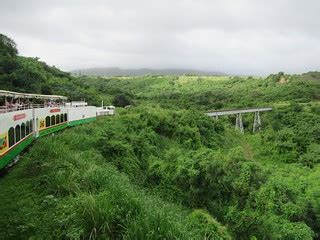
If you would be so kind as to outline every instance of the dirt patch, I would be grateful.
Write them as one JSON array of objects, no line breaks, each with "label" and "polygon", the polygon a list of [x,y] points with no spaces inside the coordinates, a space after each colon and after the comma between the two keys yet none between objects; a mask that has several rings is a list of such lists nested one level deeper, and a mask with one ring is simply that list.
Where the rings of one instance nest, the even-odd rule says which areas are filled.
[{"label": "dirt patch", "polygon": [[279,81],[280,84],[284,84],[288,83],[288,79],[287,79],[283,76],[282,76]]}]

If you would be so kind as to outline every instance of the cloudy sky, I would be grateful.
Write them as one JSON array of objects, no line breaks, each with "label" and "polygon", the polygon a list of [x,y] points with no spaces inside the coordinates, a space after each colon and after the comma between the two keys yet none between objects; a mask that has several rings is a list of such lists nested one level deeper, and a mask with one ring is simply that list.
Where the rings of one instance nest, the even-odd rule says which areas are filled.
[{"label": "cloudy sky", "polygon": [[158,68],[189,68],[203,70],[221,71],[232,74],[264,75],[273,72],[283,71],[291,73],[298,73],[313,70],[320,70],[320,0],[314,0],[174,0],[25,0],[0,0],[0,31],[16,41],[21,55],[38,57],[49,64],[57,66],[64,70],[94,67],[108,67],[139,68],[143,67]]}]

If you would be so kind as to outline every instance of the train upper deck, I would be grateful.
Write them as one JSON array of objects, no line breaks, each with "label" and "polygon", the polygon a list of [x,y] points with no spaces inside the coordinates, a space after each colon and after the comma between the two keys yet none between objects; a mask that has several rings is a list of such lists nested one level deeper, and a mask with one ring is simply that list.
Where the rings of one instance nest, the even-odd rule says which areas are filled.
[{"label": "train upper deck", "polygon": [[0,90],[0,114],[10,112],[17,111],[21,111],[35,108],[56,107],[65,106],[65,102],[67,101],[67,97],[56,95],[44,95],[38,94],[22,93],[14,92],[10,91]]}]

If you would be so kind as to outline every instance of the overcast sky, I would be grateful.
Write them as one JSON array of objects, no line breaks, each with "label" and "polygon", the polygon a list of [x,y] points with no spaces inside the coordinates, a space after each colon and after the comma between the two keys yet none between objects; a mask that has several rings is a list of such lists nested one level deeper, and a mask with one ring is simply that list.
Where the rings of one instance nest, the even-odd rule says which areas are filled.
[{"label": "overcast sky", "polygon": [[190,68],[204,70],[220,71],[232,74],[264,75],[274,72],[283,71],[291,73],[298,73],[313,70],[320,70],[320,0],[314,0],[125,0],[24,0],[0,0],[0,31],[15,40],[21,55],[37,57],[64,70],[94,67],[111,67],[116,66],[126,68]]}]

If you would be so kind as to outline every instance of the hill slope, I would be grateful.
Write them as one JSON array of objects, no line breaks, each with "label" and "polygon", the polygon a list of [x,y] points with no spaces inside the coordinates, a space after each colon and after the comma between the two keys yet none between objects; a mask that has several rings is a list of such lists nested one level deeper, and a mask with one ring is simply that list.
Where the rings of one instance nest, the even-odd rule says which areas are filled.
[{"label": "hill slope", "polygon": [[99,76],[104,76],[108,77],[117,76],[136,76],[149,75],[147,74],[154,75],[183,75],[187,74],[198,75],[224,75],[224,73],[213,71],[203,71],[191,69],[151,69],[147,68],[135,69],[124,69],[113,67],[105,67],[103,68],[95,68],[79,69],[71,71],[72,74],[76,75]]}]

